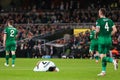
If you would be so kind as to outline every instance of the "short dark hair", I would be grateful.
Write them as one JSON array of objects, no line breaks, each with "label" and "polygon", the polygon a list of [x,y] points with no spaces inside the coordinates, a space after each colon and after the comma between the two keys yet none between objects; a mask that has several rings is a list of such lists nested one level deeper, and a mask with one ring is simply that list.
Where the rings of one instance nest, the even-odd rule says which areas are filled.
[{"label": "short dark hair", "polygon": [[106,9],[104,8],[100,8],[100,12],[101,11],[103,15],[106,15]]},{"label": "short dark hair", "polygon": [[14,23],[14,21],[12,20],[8,20],[7,23],[10,23],[8,24],[13,25]]},{"label": "short dark hair", "polygon": [[55,66],[53,67],[49,67],[48,71],[55,71],[56,67]]}]

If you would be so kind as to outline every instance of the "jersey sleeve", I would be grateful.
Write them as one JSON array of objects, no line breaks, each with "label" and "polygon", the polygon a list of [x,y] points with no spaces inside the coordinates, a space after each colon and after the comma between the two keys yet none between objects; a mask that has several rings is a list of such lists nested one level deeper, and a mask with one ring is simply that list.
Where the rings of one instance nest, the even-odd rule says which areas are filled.
[{"label": "jersey sleeve", "polygon": [[16,34],[18,34],[18,30],[16,28]]},{"label": "jersey sleeve", "polygon": [[7,32],[7,28],[4,29],[4,34],[8,33]]},{"label": "jersey sleeve", "polygon": [[111,26],[114,27],[114,25],[115,25],[113,21],[111,19]]},{"label": "jersey sleeve", "polygon": [[100,28],[100,23],[98,19],[96,22],[96,27]]}]

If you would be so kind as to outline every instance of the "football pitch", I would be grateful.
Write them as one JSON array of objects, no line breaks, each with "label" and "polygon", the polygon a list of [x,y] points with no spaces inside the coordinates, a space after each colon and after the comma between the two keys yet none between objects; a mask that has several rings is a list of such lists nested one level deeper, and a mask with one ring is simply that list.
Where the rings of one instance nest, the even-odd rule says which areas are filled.
[{"label": "football pitch", "polygon": [[[119,68],[116,72],[113,68],[113,64],[108,64],[107,67],[107,72],[106,76],[100,77],[97,76],[98,72],[99,74],[101,70],[101,63],[100,61],[97,65],[94,60],[84,59],[47,59],[53,61],[57,66],[60,70],[60,72],[33,72],[33,69],[36,64],[39,60],[46,60],[44,59],[33,59],[21,58],[17,58],[16,61],[16,65],[13,69],[10,64],[9,67],[5,67],[4,64],[5,61],[4,58],[0,58],[0,80],[120,80],[120,72]],[[11,63],[11,58],[10,61]]]}]

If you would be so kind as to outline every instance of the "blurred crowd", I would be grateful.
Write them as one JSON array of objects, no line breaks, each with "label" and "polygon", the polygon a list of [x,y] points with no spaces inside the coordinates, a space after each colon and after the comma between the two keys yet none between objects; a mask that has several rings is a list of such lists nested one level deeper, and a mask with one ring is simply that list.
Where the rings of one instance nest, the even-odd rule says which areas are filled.
[{"label": "blurred crowd", "polygon": [[[21,40],[26,39],[30,39],[34,37],[38,37],[36,36],[40,37],[44,36],[51,35],[58,31],[67,29],[69,26],[64,26],[66,25],[62,26],[56,25],[52,24],[54,25],[44,24],[19,24],[21,25],[17,24],[15,25],[13,25],[17,28],[18,32],[18,36],[17,37],[18,41]],[[0,46],[2,46],[3,34],[4,29],[6,26],[2,24],[0,26]]]},{"label": "blurred crowd", "polygon": [[[26,11],[35,10],[33,11],[38,10],[68,10],[83,9],[99,9],[100,7],[104,7],[108,9],[117,8],[119,8],[120,6],[120,0],[91,0],[93,1],[87,0],[10,0],[7,4],[6,2],[7,6],[3,6],[5,5],[1,3],[4,3],[5,3],[4,0],[2,0],[0,1],[1,5],[0,3],[0,10],[3,11],[11,11],[9,10],[14,11]],[[9,8],[6,8],[7,7]]]},{"label": "blurred crowd", "polygon": [[[38,23],[91,23],[95,22],[98,18],[98,14],[96,9],[96,11],[86,10],[88,11],[84,10],[80,10],[68,11],[63,11],[56,10],[52,11],[44,11],[36,12],[20,13],[1,13],[0,16],[0,24],[5,24],[7,20],[12,19],[14,20],[15,24],[31,24],[35,23],[33,24]],[[113,11],[108,11],[106,15],[107,17],[111,19],[115,22],[120,22],[120,11],[118,10],[111,10]]]},{"label": "blurred crowd", "polygon": [[[64,47],[64,51],[63,48],[59,48],[55,47],[52,49],[56,49],[52,51],[54,51],[52,56],[54,56],[55,53],[55,55],[58,54],[57,56],[59,57],[66,58],[90,58],[89,49],[90,44],[90,40],[89,35],[90,37],[90,31],[86,31],[85,33],[81,32],[80,34],[79,32],[79,36],[74,36],[76,35],[70,36],[72,37],[68,40],[70,41],[65,42],[67,41],[64,41],[64,39],[56,40],[55,42],[56,44],[60,44],[64,45],[62,44],[66,45]],[[117,55],[118,55],[119,55],[119,56],[117,56],[119,58],[120,56],[120,31],[120,26],[117,26],[117,30],[118,30],[116,34],[112,36],[112,44],[111,51],[115,51],[114,50],[118,52]]]},{"label": "blurred crowd", "polygon": [[[51,45],[48,45],[44,44],[44,41],[40,40],[35,41],[33,40],[26,41],[28,42],[26,44],[24,40],[23,42],[24,43],[19,45],[17,50],[19,50],[16,52],[20,52],[22,53],[21,56],[23,57],[27,57],[40,58],[38,57],[42,58],[40,57],[49,58],[55,57],[58,58],[88,58],[90,57],[89,50],[90,40],[89,35],[90,37],[90,31],[86,31],[85,33],[81,32],[80,34],[79,32],[79,36],[71,35],[70,34],[70,38],[66,41],[63,37],[62,39],[58,39],[54,41],[51,42]],[[112,42],[113,46],[111,47],[111,51],[115,49],[119,52],[118,53],[120,52],[120,26],[117,26],[118,31],[117,32],[113,37],[112,35]]]},{"label": "blurred crowd", "polygon": [[[6,8],[1,8],[0,20],[0,24],[5,24],[8,19],[12,19],[14,20],[16,24],[20,24],[37,23],[80,23],[87,22],[85,23],[91,22],[95,22],[98,17],[98,12],[97,12],[99,8],[104,7],[107,9],[107,13],[106,16],[113,20],[115,22],[120,22],[120,13],[119,9],[120,5],[120,0],[94,0],[90,1],[86,0],[52,0],[18,0],[16,2],[13,0],[12,1],[8,10],[9,11],[5,11]],[[15,5],[18,3],[20,3],[19,5]],[[24,4],[25,3],[27,4]]]},{"label": "blurred crowd", "polygon": [[[54,41],[53,44],[59,44],[60,46],[63,45],[63,47],[49,46],[48,45],[44,46],[44,41],[39,39],[37,40],[31,39],[36,36],[36,38],[48,35],[56,34],[56,31],[66,30],[70,29],[70,28],[69,24],[67,27],[66,25],[62,26],[59,24],[51,24],[53,25],[45,24],[39,24],[41,25],[35,24],[28,24],[30,25],[24,24],[25,25],[20,24],[22,25],[16,25],[16,26],[19,31],[18,36],[18,40],[20,40],[20,43],[18,45],[17,52],[17,56],[22,57],[41,57],[45,56],[52,57],[63,57],[78,58],[88,58],[89,56],[89,49],[90,41],[89,37],[90,33],[91,32],[87,31],[84,33],[83,32],[79,33],[79,36],[71,35],[65,35],[69,38],[66,38],[64,35],[63,39],[59,39]],[[118,24],[117,29],[118,30],[117,32],[112,38],[113,48],[116,48],[119,52],[120,50],[120,27]],[[2,46],[2,42],[3,34],[4,25],[0,25],[3,26],[0,29],[0,46]],[[64,39],[65,37],[65,41]],[[19,54],[20,53],[22,54]]]},{"label": "blurred crowd", "polygon": [[[33,37],[38,36],[44,36],[50,34],[48,35],[56,34],[57,29],[59,31],[63,30],[62,29],[66,30],[70,27],[69,26],[65,26],[49,25],[33,25],[25,26],[27,25],[22,25],[22,28],[21,25],[18,26],[20,27],[16,27],[19,29],[18,39],[21,40],[19,44],[16,46],[18,47],[17,50],[17,56],[22,57],[34,57],[38,58],[41,57],[46,56],[50,58],[51,57],[61,57],[59,58],[63,57],[78,58],[88,58],[90,57],[89,53],[90,37],[89,39],[90,32],[88,31],[87,30],[84,34],[83,32],[79,33],[79,36],[71,35],[70,34],[70,38],[69,35],[65,35],[68,36],[68,38],[65,37],[65,39],[63,38],[64,39],[59,39],[54,41],[53,44],[56,44],[61,46],[62,44],[62,47],[54,46],[50,45],[52,46],[44,45],[44,42],[45,44],[44,40],[39,40],[41,39],[35,40],[37,39],[32,39],[33,35],[35,36]],[[117,26],[117,30],[118,30],[116,34],[112,37],[112,41],[113,45],[112,49],[115,48],[119,51],[120,51],[120,26]],[[3,34],[2,32],[0,35],[0,44],[2,47],[2,42]],[[22,54],[19,54],[20,53]]]}]

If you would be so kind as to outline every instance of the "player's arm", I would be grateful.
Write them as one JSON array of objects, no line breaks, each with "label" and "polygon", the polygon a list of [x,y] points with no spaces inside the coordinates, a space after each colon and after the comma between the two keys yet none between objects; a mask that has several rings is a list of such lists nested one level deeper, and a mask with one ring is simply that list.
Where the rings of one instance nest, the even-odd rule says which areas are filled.
[{"label": "player's arm", "polygon": [[19,36],[19,34],[18,30],[16,30],[16,34],[15,39],[17,40]]},{"label": "player's arm", "polygon": [[96,22],[96,37],[97,37],[100,30],[100,24],[98,19]]},{"label": "player's arm", "polygon": [[100,30],[100,27],[96,27],[96,35],[95,33],[96,39]]},{"label": "player's arm", "polygon": [[5,47],[6,40],[7,34],[7,30],[5,28],[3,36],[3,46]]},{"label": "player's arm", "polygon": [[114,24],[112,28],[113,29],[111,35],[114,35],[117,31],[116,26]]},{"label": "player's arm", "polygon": [[96,34],[99,33],[100,29],[100,27],[98,26],[96,26]]},{"label": "player's arm", "polygon": [[37,62],[36,67],[37,65],[37,69],[39,69],[39,65],[41,61]]},{"label": "player's arm", "polygon": [[4,33],[3,38],[3,45],[5,48],[6,37],[6,33]]}]

